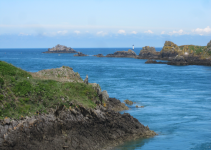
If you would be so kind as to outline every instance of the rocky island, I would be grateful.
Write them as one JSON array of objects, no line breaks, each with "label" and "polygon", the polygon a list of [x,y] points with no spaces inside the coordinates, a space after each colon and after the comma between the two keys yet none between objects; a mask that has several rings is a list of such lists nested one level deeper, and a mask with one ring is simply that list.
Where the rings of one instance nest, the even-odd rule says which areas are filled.
[{"label": "rocky island", "polygon": [[128,51],[118,51],[113,54],[108,54],[104,57],[126,57],[129,58],[127,57],[132,58],[136,58],[137,57],[136,53],[132,50],[129,49]]},{"label": "rocky island", "polygon": [[45,52],[42,53],[77,53],[77,51],[76,51],[70,47],[64,46],[59,44],[55,46],[55,47],[47,49],[49,50]]},{"label": "rocky island", "polygon": [[[86,78],[86,82],[81,79],[78,73],[75,73],[72,68],[63,66],[64,67],[59,68],[44,70],[34,73],[30,73],[25,71],[5,62],[0,61],[0,100],[2,104],[2,107],[0,111],[0,149],[3,150],[17,149],[28,150],[50,150],[54,149],[63,150],[74,150],[78,149],[85,150],[89,149],[96,150],[110,148],[129,140],[144,137],[151,137],[156,135],[155,131],[150,130],[148,126],[144,126],[136,119],[127,113],[121,114],[117,111],[128,109],[125,105],[115,98],[110,98],[106,91],[101,91],[99,84],[93,83],[88,83],[88,77]],[[80,82],[72,82],[77,80]]]}]

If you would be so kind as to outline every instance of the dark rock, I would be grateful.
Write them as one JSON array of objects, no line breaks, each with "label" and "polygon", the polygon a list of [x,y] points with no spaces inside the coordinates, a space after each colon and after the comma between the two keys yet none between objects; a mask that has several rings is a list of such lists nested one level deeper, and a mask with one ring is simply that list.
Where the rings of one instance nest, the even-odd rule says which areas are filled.
[{"label": "dark rock", "polygon": [[107,103],[107,109],[113,110],[117,112],[119,111],[128,110],[129,108],[123,103],[120,102],[122,101],[115,99],[117,98],[110,98],[108,99],[106,105]]},{"label": "dark rock", "polygon": [[133,102],[127,99],[128,100],[124,100],[125,103],[129,105],[132,105],[133,103]]},{"label": "dark rock", "polygon": [[[122,114],[116,112],[110,109],[104,109],[102,106],[97,109],[87,109],[83,107],[79,107],[75,109],[65,109],[59,110],[57,116],[51,113],[47,115],[40,115],[35,117],[27,118],[13,122],[13,125],[4,124],[6,125],[0,125],[0,150],[11,150],[15,149],[28,150],[51,150],[55,149],[60,150],[66,149],[77,150],[75,149],[86,150],[88,149],[93,150],[103,149],[115,146],[129,140],[133,140],[137,138],[144,138],[154,136],[157,134],[155,132],[150,130],[147,126],[142,125],[137,119],[133,118],[130,114],[126,113]],[[117,105],[117,101],[113,101],[113,104],[109,105]]]},{"label": "dark rock", "polygon": [[167,64],[169,62],[160,62],[162,61],[157,62],[156,60],[149,59],[144,63],[147,64]]},{"label": "dark rock", "polygon": [[103,54],[98,54],[96,55],[93,56],[100,57],[104,57]]},{"label": "dark rock", "polygon": [[144,106],[140,106],[136,105],[136,108],[144,108]]},{"label": "dark rock", "polygon": [[129,57],[136,58],[137,57],[136,53],[133,51],[129,49],[128,51],[118,51],[113,54],[108,54],[104,57],[128,57],[131,58]]},{"label": "dark rock", "polygon": [[73,56],[88,56],[88,55],[81,53],[83,52],[79,52]]},{"label": "dark rock", "polygon": [[54,47],[52,48],[47,49],[49,50],[47,51],[42,53],[77,53],[75,50],[70,47],[64,46],[59,44]]},{"label": "dark rock", "polygon": [[182,56],[177,55],[172,61],[167,64],[172,65],[176,65],[181,66],[188,65],[188,64],[184,57]]}]

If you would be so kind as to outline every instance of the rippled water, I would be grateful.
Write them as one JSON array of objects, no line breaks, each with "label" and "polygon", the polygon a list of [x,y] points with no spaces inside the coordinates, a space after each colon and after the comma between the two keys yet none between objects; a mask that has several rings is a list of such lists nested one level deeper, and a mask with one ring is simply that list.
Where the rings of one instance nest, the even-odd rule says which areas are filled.
[{"label": "rippled water", "polygon": [[[113,149],[116,150],[136,150],[140,149],[145,150],[153,150],[157,149],[168,150],[166,149],[176,150],[180,149],[185,150],[206,150],[211,149],[211,67],[205,66],[172,66],[164,64],[144,64],[145,60],[141,60],[130,58],[99,58],[91,56],[85,57],[73,57],[74,54],[46,54],[40,53],[48,49],[0,49],[0,60],[8,62],[27,71],[35,72],[44,69],[55,68],[63,66],[63,65],[72,67],[74,71],[79,73],[84,80],[87,73],[89,76],[89,82],[94,82],[99,83],[103,90],[107,90],[110,96],[111,97],[115,97],[121,100],[129,99],[136,102],[140,105],[146,106],[143,108],[135,108],[135,105],[131,106],[129,111],[123,111],[129,113],[136,118],[143,124],[158,133],[158,136],[146,139],[140,139],[128,142]],[[121,48],[81,49],[79,48],[75,50],[91,55],[97,54],[101,53],[105,55],[120,50],[127,50],[127,48]],[[134,50],[138,54],[140,50],[138,48]],[[162,48],[155,48],[159,51]]]}]

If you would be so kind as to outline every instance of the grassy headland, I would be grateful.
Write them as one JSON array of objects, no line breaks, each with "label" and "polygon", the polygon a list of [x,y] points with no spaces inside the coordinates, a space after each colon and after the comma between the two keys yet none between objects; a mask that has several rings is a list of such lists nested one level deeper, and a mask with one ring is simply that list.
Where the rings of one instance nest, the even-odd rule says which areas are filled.
[{"label": "grassy headland", "polygon": [[81,104],[83,107],[92,108],[96,106],[94,101],[99,100],[97,93],[91,86],[83,83],[75,82],[61,82],[53,80],[45,80],[37,78],[33,78],[31,74],[23,70],[5,62],[0,61],[0,120],[6,117],[15,118],[19,118],[23,116],[30,116],[35,115],[41,113],[47,113],[51,108],[55,109],[59,106],[64,105],[67,109],[71,109],[71,107],[76,107]]}]

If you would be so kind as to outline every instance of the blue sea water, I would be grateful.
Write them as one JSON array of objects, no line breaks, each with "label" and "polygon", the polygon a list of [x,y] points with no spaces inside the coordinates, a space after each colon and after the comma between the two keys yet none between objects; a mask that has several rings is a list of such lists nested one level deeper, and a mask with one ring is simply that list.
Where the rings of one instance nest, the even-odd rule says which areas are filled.
[{"label": "blue sea water", "polygon": [[[110,97],[115,97],[121,100],[129,99],[137,103],[137,105],[142,105],[146,107],[142,108],[136,108],[135,105],[130,106],[130,110],[122,112],[130,113],[133,117],[137,118],[144,126],[148,125],[150,129],[154,130],[158,135],[152,138],[142,139],[138,139],[134,141],[130,141],[116,147],[112,150],[156,150],[207,150],[211,149],[211,67],[207,66],[172,66],[164,64],[145,64],[146,60],[142,60],[130,58],[100,58],[92,56],[92,55],[101,53],[105,55],[109,53],[113,53],[120,50],[126,50],[129,48],[76,48],[75,50],[91,55],[87,57],[73,57],[74,54],[43,54],[43,52],[48,50],[44,48],[42,49],[0,49],[0,60],[10,63],[27,71],[34,72],[44,69],[56,68],[64,65],[72,67],[74,71],[79,73],[83,79],[84,79],[87,74],[89,75],[89,82],[99,83],[103,90],[107,90]],[[135,51],[138,54],[141,48],[136,48]],[[156,48],[158,52],[162,48]]]}]

